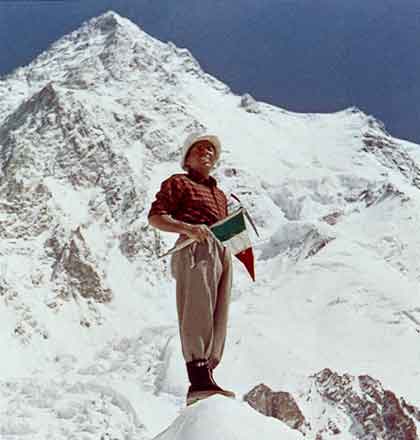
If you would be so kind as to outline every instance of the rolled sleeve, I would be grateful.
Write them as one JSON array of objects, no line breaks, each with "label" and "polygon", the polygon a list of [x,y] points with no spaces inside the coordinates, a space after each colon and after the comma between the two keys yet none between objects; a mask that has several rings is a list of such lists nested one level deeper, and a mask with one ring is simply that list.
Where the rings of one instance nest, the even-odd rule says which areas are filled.
[{"label": "rolled sleeve", "polygon": [[148,217],[155,215],[170,215],[174,213],[179,207],[182,197],[182,180],[176,176],[172,176],[163,182],[162,183],[159,192],[156,194],[155,199],[152,204],[149,212]]}]

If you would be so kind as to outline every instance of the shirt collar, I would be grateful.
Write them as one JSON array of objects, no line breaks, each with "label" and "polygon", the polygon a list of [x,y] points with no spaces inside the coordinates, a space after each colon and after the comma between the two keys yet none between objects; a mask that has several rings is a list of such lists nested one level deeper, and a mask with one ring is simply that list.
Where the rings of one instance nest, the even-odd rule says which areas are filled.
[{"label": "shirt collar", "polygon": [[192,180],[197,183],[203,184],[207,186],[217,186],[217,183],[215,179],[211,176],[205,177],[196,171],[192,169],[188,169],[188,177]]}]

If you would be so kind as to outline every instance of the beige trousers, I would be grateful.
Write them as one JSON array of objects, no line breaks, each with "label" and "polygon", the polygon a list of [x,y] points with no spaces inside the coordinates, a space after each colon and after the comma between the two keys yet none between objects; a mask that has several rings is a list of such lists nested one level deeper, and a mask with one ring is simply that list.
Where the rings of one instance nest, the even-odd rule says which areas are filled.
[{"label": "beige trousers", "polygon": [[[213,236],[202,243],[195,242],[189,246],[173,254],[171,261],[172,274],[176,281],[176,294],[179,329],[183,354],[185,361],[189,362],[193,360],[203,359],[216,361],[216,364],[221,360],[225,344],[232,279],[232,259],[230,251],[226,248]],[[184,238],[180,238],[177,243],[181,242]]]}]

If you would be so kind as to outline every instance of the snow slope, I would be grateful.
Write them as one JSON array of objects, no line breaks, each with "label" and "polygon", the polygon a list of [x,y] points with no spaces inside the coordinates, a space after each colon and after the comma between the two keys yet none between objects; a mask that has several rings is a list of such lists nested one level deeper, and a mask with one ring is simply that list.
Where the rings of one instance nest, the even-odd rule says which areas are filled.
[{"label": "snow slope", "polygon": [[234,440],[240,438],[243,440],[251,440],[256,438],[263,433],[268,438],[280,438],[290,440],[301,438],[300,434],[283,424],[279,423],[274,424],[266,417],[261,415],[250,408],[247,404],[224,398],[221,396],[214,396],[208,400],[197,403],[193,406],[186,409],[174,422],[169,428],[154,438],[154,440],[194,440],[198,438],[205,440],[221,439],[226,440]]},{"label": "snow slope", "polygon": [[[183,412],[187,382],[177,334],[173,282],[169,275],[168,260],[155,258],[174,242],[172,234],[158,234],[147,226],[147,211],[162,179],[178,171],[179,146],[189,132],[204,130],[220,135],[224,153],[215,175],[224,191],[236,194],[248,208],[262,235],[261,240],[251,234],[255,246],[257,282],[252,284],[241,266],[235,263],[235,278],[225,359],[216,373],[218,381],[242,395],[261,382],[294,395],[309,421],[324,408],[320,397],[307,404],[312,376],[327,367],[340,374],[368,374],[413,405],[420,406],[418,337],[420,332],[419,263],[420,154],[418,146],[392,137],[378,121],[353,107],[333,114],[298,114],[233,94],[226,85],[205,73],[187,50],[157,41],[117,14],[108,12],[61,39],[37,59],[0,80],[0,345],[2,353],[0,392],[1,439],[111,439],[152,438],[176,420],[164,438],[181,438],[172,433],[182,428],[186,438],[211,425],[211,419],[227,409],[231,426],[224,420],[217,438],[251,435],[258,426],[268,426],[264,439],[300,435],[273,419],[265,419],[239,403],[215,399]],[[306,435],[313,439],[323,428],[321,418]],[[342,438],[356,438],[343,420]]]}]

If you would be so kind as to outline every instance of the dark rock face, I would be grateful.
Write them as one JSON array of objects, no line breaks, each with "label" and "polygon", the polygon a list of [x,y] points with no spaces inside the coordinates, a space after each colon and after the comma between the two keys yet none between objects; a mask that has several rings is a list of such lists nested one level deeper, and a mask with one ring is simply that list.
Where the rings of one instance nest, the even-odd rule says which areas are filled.
[{"label": "dark rock face", "polygon": [[318,236],[319,240],[313,243],[307,254],[305,258],[313,257],[315,255],[320,251],[330,242],[336,238],[329,237],[323,238],[325,237],[319,237]]},{"label": "dark rock face", "polygon": [[0,202],[0,210],[7,214],[6,221],[0,222],[0,238],[5,239],[23,239],[38,236],[49,229],[52,221],[52,215],[48,203],[52,196],[47,187],[41,183],[24,185],[20,182],[12,181],[1,187],[1,194],[3,198]]},{"label": "dark rock face", "polygon": [[415,406],[408,404],[402,397],[401,402],[402,406],[406,412],[407,412],[418,422],[420,422],[420,409],[415,407]]},{"label": "dark rock face", "polygon": [[332,226],[336,225],[337,224],[339,220],[344,214],[343,212],[336,211],[322,217],[321,220]]},{"label": "dark rock face", "polygon": [[[362,375],[355,377],[348,374],[340,375],[328,369],[324,369],[310,378],[310,387],[298,395],[297,402],[289,392],[274,392],[268,386],[261,384],[255,387],[244,396],[244,400],[260,413],[273,417],[287,424],[290,428],[298,430],[308,439],[323,440],[331,438],[351,438],[363,440],[418,440],[416,423],[420,422],[420,410],[403,399],[396,396],[392,391],[384,389],[380,382],[367,375]],[[298,406],[299,401],[303,404],[307,411],[306,415]],[[309,412],[308,405],[312,408]]]},{"label": "dark rock face", "polygon": [[392,391],[384,390],[380,382],[366,375],[355,377],[345,374],[341,376],[328,369],[324,369],[314,376],[314,383],[317,391],[327,403],[344,412],[351,420],[350,432],[358,439],[411,440],[417,439],[416,425],[408,411]]},{"label": "dark rock face", "polygon": [[163,247],[159,237],[159,233],[155,229],[150,227],[146,224],[132,228],[121,234],[119,238],[120,245],[119,246],[121,253],[128,259],[132,261],[141,254],[151,257],[163,253],[162,247]]},{"label": "dark rock face", "polygon": [[70,284],[76,288],[80,293],[82,297],[87,298],[91,297],[98,302],[108,302],[112,299],[112,294],[110,290],[102,286],[101,278],[95,269],[94,264],[89,264],[88,257],[89,255],[85,246],[81,246],[80,244],[84,245],[85,243],[79,231],[76,237],[72,239],[69,245],[68,252],[63,261],[63,265],[70,278]]},{"label": "dark rock face", "polygon": [[415,162],[406,151],[405,151],[395,142],[389,137],[365,132],[363,140],[364,145],[363,150],[374,155],[381,164],[388,168],[397,170],[415,186],[420,189],[420,169]]},{"label": "dark rock face", "polygon": [[[290,232],[294,237],[283,241],[274,237],[265,251],[264,247],[261,259],[266,259],[271,258],[276,255],[282,253],[288,256],[290,260],[296,262],[301,259],[305,259],[313,257],[335,239],[335,237],[329,236],[315,226],[309,223],[305,224],[301,223]],[[284,233],[287,234],[287,229]]]},{"label": "dark rock face", "polygon": [[374,189],[369,188],[363,191],[359,195],[359,200],[364,201],[367,208],[382,201],[387,198],[394,197],[399,197],[403,203],[409,199],[399,190],[391,183],[386,183],[379,187]]},{"label": "dark rock face", "polygon": [[259,412],[265,415],[279,419],[293,429],[302,430],[305,423],[305,419],[303,415],[291,394],[286,392],[273,392],[268,386],[261,384],[254,388],[244,396],[244,400],[251,406]]},{"label": "dark rock face", "polygon": [[240,106],[250,113],[259,113],[260,111],[258,107],[258,104],[252,96],[248,94],[246,94],[241,97],[241,101]]},{"label": "dark rock face", "polygon": [[85,299],[91,298],[99,303],[106,303],[112,301],[112,291],[103,285],[102,277],[95,264],[79,227],[72,235],[69,242],[65,244],[59,253],[57,248],[58,244],[56,240],[49,240],[47,244],[51,246],[52,253],[56,255],[56,261],[53,268],[52,279],[58,277],[63,278],[67,281],[64,283],[66,292],[60,292],[65,297],[78,293]]}]

